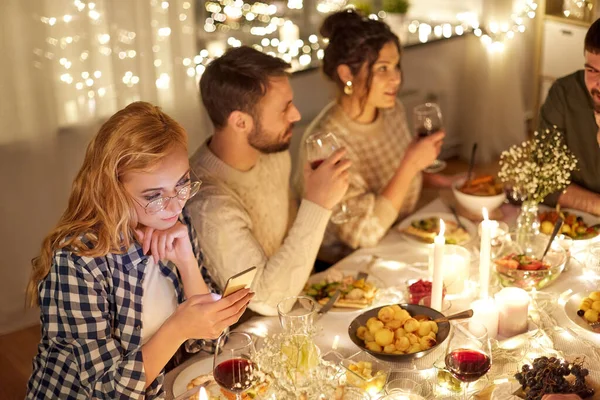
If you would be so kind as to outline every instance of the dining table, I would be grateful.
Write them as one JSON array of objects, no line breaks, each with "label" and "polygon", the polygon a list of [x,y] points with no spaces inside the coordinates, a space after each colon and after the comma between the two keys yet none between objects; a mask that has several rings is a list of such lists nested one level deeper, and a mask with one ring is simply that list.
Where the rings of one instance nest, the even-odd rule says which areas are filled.
[{"label": "dining table", "polygon": [[[474,398],[506,399],[518,399],[512,394],[519,385],[510,379],[517,371],[524,359],[532,359],[537,355],[555,355],[562,358],[574,358],[585,359],[590,368],[590,376],[600,382],[600,334],[585,330],[566,315],[565,304],[571,295],[600,289],[600,275],[586,271],[587,249],[573,250],[564,272],[551,285],[530,294],[532,301],[529,313],[529,325],[526,333],[512,338],[493,339],[493,367],[474,390],[481,390],[481,396]],[[429,247],[413,240],[394,225],[376,247],[358,249],[331,267],[352,275],[360,271],[367,272],[370,280],[380,286],[374,305],[407,303],[406,287],[408,279],[428,279]],[[362,350],[351,341],[348,331],[349,324],[365,310],[334,308],[316,321],[314,341],[323,355],[334,352],[342,357],[348,357]],[[443,366],[444,346],[439,347],[421,358],[402,362],[384,362],[393,374],[420,382],[428,386],[424,398],[452,398],[456,393],[443,393],[436,383],[440,360]],[[469,309],[471,304],[478,296],[478,238],[477,233],[466,247],[471,255],[468,279],[461,293],[448,297],[451,304],[445,315]],[[173,392],[180,393],[182,382],[181,374],[183,370],[189,376],[211,373],[210,354],[199,353],[166,374],[164,385],[167,400],[174,398]],[[281,329],[277,317],[256,316],[234,328],[261,337],[268,336]],[[420,215],[451,214],[448,201],[437,198],[407,218],[416,218]],[[500,207],[501,219],[513,228],[519,212],[520,207],[506,203]],[[496,292],[501,288],[496,280],[492,278],[491,289]],[[323,278],[327,271],[310,278],[314,280]],[[599,389],[594,398],[600,398]]]}]

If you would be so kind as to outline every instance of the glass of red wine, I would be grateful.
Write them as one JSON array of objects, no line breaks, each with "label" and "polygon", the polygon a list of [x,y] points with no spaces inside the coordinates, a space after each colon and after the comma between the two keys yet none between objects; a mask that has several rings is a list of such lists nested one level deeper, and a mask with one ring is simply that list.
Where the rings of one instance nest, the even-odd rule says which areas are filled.
[{"label": "glass of red wine", "polygon": [[492,363],[491,348],[488,336],[487,329],[483,325],[473,321],[461,322],[453,324],[451,335],[449,341],[445,358],[446,369],[457,379],[464,383],[464,400],[468,399],[468,387],[471,382],[475,382],[486,374],[490,370]]},{"label": "glass of red wine", "polygon": [[[342,147],[333,132],[318,132],[309,136],[305,142],[307,153],[307,159],[310,163],[312,169],[315,170],[333,153]],[[352,215],[345,201],[341,201],[334,209],[332,213],[331,220],[334,224],[342,224],[347,222],[352,219]]]},{"label": "glass of red wine", "polygon": [[213,361],[213,375],[215,380],[219,386],[235,395],[237,400],[242,400],[242,393],[251,388],[254,382],[254,372],[258,369],[253,361],[255,352],[254,346],[252,338],[249,334],[240,332],[229,332],[219,337],[215,351]]},{"label": "glass of red wine", "polygon": [[[413,122],[417,137],[422,138],[426,137],[441,130],[443,126],[442,119],[442,114],[439,106],[434,103],[425,103],[414,108],[413,113]],[[434,173],[438,172],[444,169],[447,164],[441,160],[435,160],[434,163],[429,166],[424,170],[425,172]]]}]

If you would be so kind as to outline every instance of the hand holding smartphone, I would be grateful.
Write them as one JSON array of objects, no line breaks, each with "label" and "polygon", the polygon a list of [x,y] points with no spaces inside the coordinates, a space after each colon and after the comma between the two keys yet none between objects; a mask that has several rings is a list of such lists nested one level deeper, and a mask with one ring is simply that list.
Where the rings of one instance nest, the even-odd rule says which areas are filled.
[{"label": "hand holding smartphone", "polygon": [[250,288],[256,274],[257,270],[255,266],[254,266],[235,275],[229,278],[224,289],[222,297],[224,298],[238,291],[246,288]]}]

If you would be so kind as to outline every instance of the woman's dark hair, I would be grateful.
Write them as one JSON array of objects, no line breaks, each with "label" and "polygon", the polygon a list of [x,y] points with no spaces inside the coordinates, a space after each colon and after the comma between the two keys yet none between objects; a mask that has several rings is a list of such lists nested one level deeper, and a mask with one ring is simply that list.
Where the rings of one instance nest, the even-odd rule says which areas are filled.
[{"label": "woman's dark hair", "polygon": [[370,89],[372,78],[372,68],[378,57],[380,51],[386,43],[393,42],[397,47],[399,53],[401,49],[399,38],[390,30],[388,25],[380,21],[366,18],[353,10],[345,10],[329,15],[322,24],[320,31],[322,36],[329,39],[329,43],[325,51],[323,62],[323,72],[342,89],[345,84],[338,75],[337,69],[339,65],[348,65],[353,75],[357,75],[366,62],[368,74],[366,83],[367,93]]}]

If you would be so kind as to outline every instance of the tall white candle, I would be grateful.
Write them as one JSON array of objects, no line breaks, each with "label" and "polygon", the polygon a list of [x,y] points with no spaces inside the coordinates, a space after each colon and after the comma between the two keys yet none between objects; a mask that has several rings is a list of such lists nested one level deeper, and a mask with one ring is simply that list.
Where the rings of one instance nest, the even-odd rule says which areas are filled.
[{"label": "tall white candle", "polygon": [[490,298],[486,299],[475,300],[471,305],[474,313],[470,321],[479,323],[485,326],[490,338],[496,338],[498,333],[499,315],[499,311],[495,301]]},{"label": "tall white candle", "polygon": [[479,268],[480,280],[480,298],[485,299],[489,297],[490,268],[491,254],[491,232],[492,226],[491,222],[488,218],[488,213],[485,207],[482,210],[482,214],[484,218],[481,224],[480,260]]},{"label": "tall white candle", "polygon": [[498,335],[505,337],[509,337],[526,332],[528,327],[528,309],[530,298],[526,291],[519,288],[509,287],[503,289],[495,295],[496,301],[499,311]]},{"label": "tall white candle", "polygon": [[432,283],[431,308],[441,311],[442,307],[443,276],[443,261],[444,257],[445,235],[444,237],[445,229],[444,221],[440,218],[440,230],[438,235],[434,238],[433,251],[433,264]]}]

